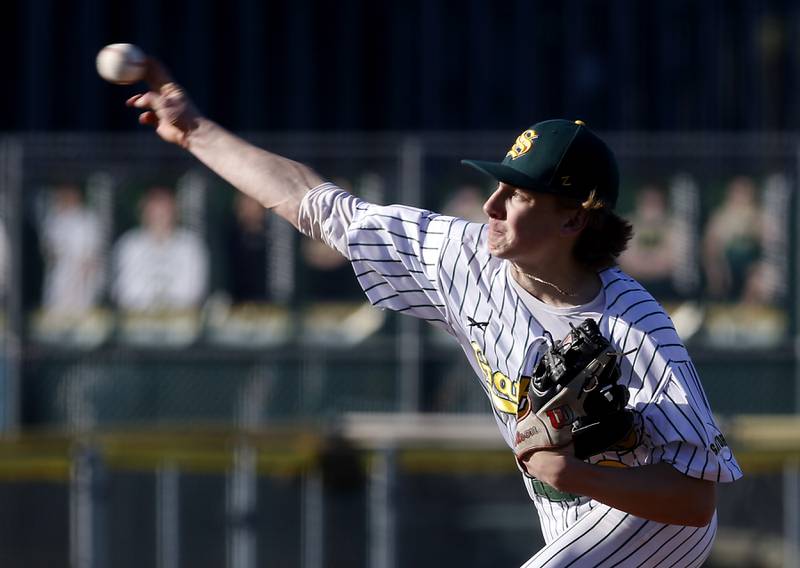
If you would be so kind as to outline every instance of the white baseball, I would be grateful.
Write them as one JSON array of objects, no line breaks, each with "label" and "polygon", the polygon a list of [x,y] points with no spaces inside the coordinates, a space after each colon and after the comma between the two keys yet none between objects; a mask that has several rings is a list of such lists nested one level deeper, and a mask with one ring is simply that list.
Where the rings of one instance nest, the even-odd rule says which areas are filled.
[{"label": "white baseball", "polygon": [[99,52],[96,59],[96,66],[98,73],[102,78],[111,83],[125,85],[134,83],[143,79],[146,71],[146,56],[140,48],[132,44],[124,43],[115,43],[103,47]]}]

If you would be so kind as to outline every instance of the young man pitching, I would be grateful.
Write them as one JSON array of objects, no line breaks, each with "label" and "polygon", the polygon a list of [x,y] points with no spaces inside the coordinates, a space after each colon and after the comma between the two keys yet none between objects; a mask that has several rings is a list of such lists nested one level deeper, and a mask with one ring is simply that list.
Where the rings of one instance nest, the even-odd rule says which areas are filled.
[{"label": "young man pitching", "polygon": [[[715,484],[736,480],[742,474],[714,420],[695,369],[667,314],[645,289],[614,265],[630,234],[630,226],[613,212],[619,188],[615,156],[581,121],[551,120],[532,125],[513,141],[502,163],[466,162],[496,179],[498,187],[484,205],[488,223],[475,223],[406,206],[379,206],[359,199],[323,179],[308,167],[251,145],[197,113],[183,91],[156,62],[148,62],[150,91],[130,98],[128,104],[143,111],[139,121],[153,126],[163,139],[183,147],[241,191],[288,220],[304,234],[323,241],[348,257],[371,304],[421,318],[447,331],[460,344],[491,404],[501,434],[515,453],[528,491],[538,510],[546,544],[524,567],[609,566],[700,566],[708,555],[716,532]],[[575,426],[607,439],[601,451],[587,449]],[[587,420],[600,409],[600,419]]]}]

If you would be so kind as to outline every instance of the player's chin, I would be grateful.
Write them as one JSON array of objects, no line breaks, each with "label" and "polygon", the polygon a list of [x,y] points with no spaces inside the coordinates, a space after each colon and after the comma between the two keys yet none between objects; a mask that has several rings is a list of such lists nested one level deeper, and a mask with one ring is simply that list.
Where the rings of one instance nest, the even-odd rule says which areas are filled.
[{"label": "player's chin", "polygon": [[490,234],[486,242],[486,247],[488,251],[492,256],[500,258],[504,258],[504,254],[507,249],[507,244],[504,239],[494,237]]},{"label": "player's chin", "polygon": [[489,253],[494,257],[502,259],[507,259],[510,252],[509,248],[506,243],[501,242],[497,243],[492,243],[491,241],[487,243],[487,249]]}]

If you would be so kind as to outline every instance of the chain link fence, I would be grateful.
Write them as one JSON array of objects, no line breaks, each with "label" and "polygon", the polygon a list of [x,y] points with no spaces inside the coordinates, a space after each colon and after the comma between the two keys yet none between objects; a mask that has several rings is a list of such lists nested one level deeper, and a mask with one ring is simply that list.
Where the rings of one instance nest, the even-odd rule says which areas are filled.
[{"label": "chain link fence", "polygon": [[[411,319],[366,307],[348,264],[245,201],[190,158],[148,136],[42,135],[7,137],[0,141],[0,420],[11,437],[20,432],[45,436],[30,446],[8,439],[0,472],[0,557],[5,565],[94,567],[109,566],[336,566],[431,566],[456,560],[465,565],[519,565],[540,545],[537,521],[507,452],[491,446],[451,465],[389,444],[353,449],[321,434],[336,433],[340,418],[352,412],[462,417],[457,425],[485,419],[487,434],[496,439],[485,398],[459,348],[446,336]],[[723,419],[742,414],[783,415],[797,412],[797,180],[799,139],[790,135],[608,135],[619,157],[623,182],[619,210],[631,219],[639,236],[621,263],[662,301],[694,357],[713,408]],[[256,143],[311,165],[329,179],[371,201],[414,205],[465,217],[481,218],[481,204],[489,188],[482,177],[458,165],[459,157],[497,158],[514,133],[446,133],[413,135],[251,135]],[[767,468],[752,459],[745,480],[720,490],[720,536],[712,561],[714,566],[789,566],[797,557],[797,474],[790,443]],[[169,259],[124,273],[124,244],[156,225],[179,232],[198,259],[189,270],[171,274]],[[240,433],[277,435],[301,423],[317,441],[277,450],[241,440]],[[740,543],[772,543],[758,559],[736,550]]]}]

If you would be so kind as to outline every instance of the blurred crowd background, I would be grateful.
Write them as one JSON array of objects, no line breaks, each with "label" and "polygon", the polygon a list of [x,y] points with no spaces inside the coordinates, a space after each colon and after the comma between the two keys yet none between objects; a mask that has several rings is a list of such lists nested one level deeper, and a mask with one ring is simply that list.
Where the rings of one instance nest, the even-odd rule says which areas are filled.
[{"label": "blurred crowd background", "polygon": [[501,159],[517,133],[545,117],[579,118],[605,137],[617,154],[623,181],[619,209],[634,225],[636,235],[619,263],[666,307],[700,370],[707,394],[748,477],[720,493],[720,536],[709,566],[799,566],[800,478],[793,428],[765,456],[736,433],[765,431],[798,413],[798,226],[800,7],[791,2],[482,1],[380,2],[141,1],[127,7],[94,0],[12,2],[0,24],[0,40],[15,56],[5,63],[9,86],[0,93],[0,427],[0,565],[99,568],[106,566],[352,566],[519,565],[541,545],[538,522],[507,450],[502,448],[483,394],[456,344],[419,322],[368,307],[345,258],[309,239],[140,126],[123,101],[141,88],[105,85],[94,73],[94,54],[105,43],[131,41],[163,59],[208,115],[260,145],[310,165],[342,187],[370,201],[413,205],[476,220],[492,186],[459,164],[461,157]]}]

